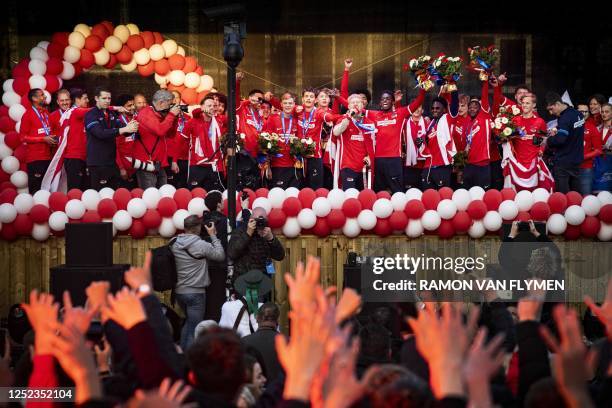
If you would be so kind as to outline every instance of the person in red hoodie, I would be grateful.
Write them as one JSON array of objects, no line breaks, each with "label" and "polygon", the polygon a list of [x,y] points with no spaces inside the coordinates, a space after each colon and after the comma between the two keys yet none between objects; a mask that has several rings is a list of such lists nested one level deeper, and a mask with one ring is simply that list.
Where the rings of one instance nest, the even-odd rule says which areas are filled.
[{"label": "person in red hoodie", "polygon": [[84,124],[84,119],[85,115],[89,110],[89,99],[86,91],[79,88],[75,88],[71,90],[71,96],[74,101],[75,105],[67,112],[62,116],[62,129],[64,129],[66,140],[66,145],[63,154],[64,159],[63,164],[67,177],[67,189],[79,188],[83,191],[89,187],[88,176],[86,170],[86,158],[87,154],[86,150],[87,140]]},{"label": "person in red hoodie", "polygon": [[491,182],[490,160],[491,120],[490,108],[488,98],[489,85],[488,81],[483,81],[480,101],[476,98],[472,98],[468,105],[468,117],[463,120],[463,131],[465,135],[465,150],[468,154],[467,158],[467,162],[464,169],[464,186],[467,190],[475,186],[479,186],[486,190],[490,188]]},{"label": "person in red hoodie", "polygon": [[[133,153],[133,148],[136,137],[136,133],[121,135],[116,138],[117,152],[116,162],[121,176],[121,187],[126,188],[131,190],[136,187],[136,181],[134,176],[135,170],[132,163]],[[125,112],[119,114],[119,119],[124,126],[134,119],[136,110],[133,96],[129,94],[121,94],[117,100],[117,105],[124,108]]]},{"label": "person in red hoodie", "polygon": [[139,169],[135,172],[139,188],[160,187],[167,183],[167,176],[164,168],[168,166],[166,142],[166,138],[175,137],[176,122],[180,111],[180,106],[173,103],[174,95],[166,90],[157,90],[153,96],[152,101],[152,106],[147,106],[140,111],[136,119],[139,125],[139,136],[134,144],[134,158],[143,162],[153,162],[154,170],[150,171]]},{"label": "person in red hoodie", "polygon": [[215,110],[216,104],[213,96],[209,94],[203,99],[200,107],[201,113],[188,122],[184,129],[184,133],[187,137],[187,144],[190,150],[188,155],[189,159],[189,168],[187,186],[191,189],[198,187],[203,187],[206,191],[217,190],[223,190],[220,172],[220,168],[222,165],[222,152],[219,148],[221,141],[221,137],[225,130],[225,122],[219,120],[219,116],[215,115]]},{"label": "person in red hoodie", "polygon": [[270,133],[277,133],[280,137],[280,152],[278,156],[270,157],[270,165],[272,173],[272,187],[279,187],[285,189],[289,187],[293,187],[300,188],[302,179],[302,173],[296,169],[296,159],[290,153],[290,142],[291,138],[298,137],[298,119],[295,114],[295,96],[287,92],[281,96],[282,111],[278,114],[270,115],[266,123],[265,130]]},{"label": "person in red hoodie", "polygon": [[51,147],[56,146],[58,142],[57,135],[53,134],[50,123],[48,111],[44,107],[45,99],[45,95],[42,89],[34,88],[28,92],[28,98],[32,106],[26,110],[21,119],[20,132],[20,138],[22,143],[26,144],[26,158],[28,178],[28,187],[31,195],[40,190],[43,177],[46,172],[51,160]]},{"label": "person in red hoodie", "polygon": [[67,89],[59,89],[56,94],[56,103],[59,108],[49,114],[49,118],[51,126],[53,133],[57,135],[62,138],[60,121],[62,115],[72,106],[72,101],[70,93]]},{"label": "person in red hoodie", "polygon": [[352,188],[362,190],[366,181],[363,176],[363,171],[371,168],[373,164],[374,150],[374,136],[377,130],[374,122],[365,117],[363,98],[356,93],[348,97],[349,110],[346,115],[337,120],[332,132],[336,146],[336,155],[334,163],[334,188],[338,187],[340,178],[342,190]]}]

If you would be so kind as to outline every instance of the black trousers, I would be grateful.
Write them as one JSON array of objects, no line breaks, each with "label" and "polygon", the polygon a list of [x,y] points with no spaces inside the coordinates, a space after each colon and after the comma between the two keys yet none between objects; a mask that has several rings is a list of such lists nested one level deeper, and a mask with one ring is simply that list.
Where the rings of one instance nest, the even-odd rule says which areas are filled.
[{"label": "black trousers", "polygon": [[580,165],[572,166],[566,166],[554,165],[553,170],[553,176],[555,183],[555,190],[562,193],[566,193],[570,191],[580,191]]},{"label": "black trousers", "polygon": [[404,189],[407,190],[411,188],[416,188],[421,189],[421,175],[422,169],[415,167],[403,167],[403,179]]},{"label": "black trousers", "polygon": [[87,189],[89,184],[88,181],[86,166],[86,162],[84,160],[73,158],[65,158],[64,161],[64,168],[66,172],[67,176],[67,186],[68,190],[75,188],[79,189],[83,191]]},{"label": "black trousers", "polygon": [[422,169],[421,177],[422,187],[423,189],[427,189],[431,188],[436,190],[445,187],[450,187],[451,183],[452,165],[443,165],[445,166],[440,166]]},{"label": "black trousers", "polygon": [[41,160],[37,161],[34,161],[27,164],[28,184],[29,193],[32,195],[41,189],[42,180],[50,164],[50,160]]},{"label": "black trousers", "polygon": [[499,190],[503,189],[504,181],[503,171],[501,165],[501,160],[497,160],[499,161],[494,161],[490,163],[491,181],[491,188]]},{"label": "black trousers", "polygon": [[374,187],[375,191],[389,190],[394,193],[403,191],[403,176],[402,161],[401,157],[388,157],[383,158],[375,158],[375,174]]},{"label": "black trousers", "polygon": [[237,154],[236,157],[237,183],[237,190],[240,190],[244,188],[248,188],[255,190],[262,186],[260,172],[257,161],[247,154]]},{"label": "black trousers", "polygon": [[327,166],[323,166],[323,170],[324,174],[323,179],[323,187],[329,190],[333,189],[333,179],[334,181],[333,174],[331,168]]},{"label": "black trousers", "polygon": [[343,190],[346,190],[350,188],[355,188],[360,191],[364,189],[364,185],[363,174],[354,171],[348,168],[340,169],[340,175],[342,187]]},{"label": "black trousers", "polygon": [[89,166],[88,168],[91,180],[91,187],[97,191],[105,187],[109,187],[114,189],[118,188],[122,180],[117,166],[113,164],[109,166]]},{"label": "black trousers", "polygon": [[222,190],[223,188],[220,181],[220,176],[218,172],[212,170],[212,166],[190,166],[189,171],[189,178],[188,183],[189,189],[193,189],[197,187],[203,188],[207,191],[216,190]]},{"label": "black trousers", "polygon": [[474,186],[479,186],[486,190],[490,188],[491,184],[491,172],[489,164],[482,166],[475,165],[471,164],[466,164],[464,168],[464,180],[463,184],[465,189],[469,189]]},{"label": "black trousers", "polygon": [[323,187],[324,181],[324,176],[323,163],[322,158],[306,158],[306,174],[305,187],[309,187],[315,190],[319,188]]},{"label": "black trousers", "polygon": [[182,188],[186,188],[188,180],[187,176],[189,165],[188,160],[177,160],[177,164],[179,168],[179,172],[175,174],[173,172],[173,184],[176,189]]},{"label": "black trousers", "polygon": [[271,188],[275,187],[279,187],[284,189],[292,187],[300,188],[301,184],[301,169],[297,169],[293,167],[272,167],[272,179]]}]

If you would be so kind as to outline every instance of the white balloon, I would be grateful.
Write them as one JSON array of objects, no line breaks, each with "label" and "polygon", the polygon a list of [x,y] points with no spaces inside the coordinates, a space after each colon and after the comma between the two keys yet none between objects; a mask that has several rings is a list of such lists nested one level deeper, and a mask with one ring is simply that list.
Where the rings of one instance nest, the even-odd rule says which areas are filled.
[{"label": "white balloon", "polygon": [[33,195],[33,199],[35,204],[40,204],[49,207],[49,198],[51,194],[49,191],[43,190],[39,190]]},{"label": "white balloon", "polygon": [[13,121],[18,122],[19,122],[26,111],[25,107],[18,103],[13,105],[9,108],[9,116]]},{"label": "white balloon", "polygon": [[392,205],[394,210],[397,211],[404,211],[406,205],[408,201],[406,197],[406,194],[402,192],[397,192],[392,195],[391,200]]},{"label": "white balloon", "polygon": [[67,202],[65,209],[66,214],[69,218],[77,220],[82,218],[86,211],[86,208],[82,201],[76,199],[72,199]]},{"label": "white balloon", "polygon": [[185,75],[184,83],[187,88],[197,89],[199,87],[201,79],[200,80],[200,75],[194,72],[190,72]]},{"label": "white balloon", "polygon": [[309,229],[314,227],[317,221],[317,217],[312,209],[304,208],[299,213],[297,219],[299,224],[301,228],[305,229]]},{"label": "white balloon", "polygon": [[259,197],[254,200],[252,205],[252,209],[259,208],[263,208],[266,212],[266,214],[269,214],[272,208],[272,207],[271,203],[269,199],[264,197]]},{"label": "white balloon", "polygon": [[164,41],[161,44],[164,50],[166,57],[169,57],[177,53],[178,47],[177,43],[174,40],[168,39]]},{"label": "white balloon", "polygon": [[517,193],[514,200],[518,207],[519,211],[529,211],[534,203],[534,199],[531,192],[527,190],[522,190]]},{"label": "white balloon", "polygon": [[11,107],[16,104],[20,104],[21,100],[21,97],[16,93],[12,91],[5,91],[2,96],[2,100],[3,104],[10,108]]},{"label": "white balloon", "polygon": [[85,44],[85,35],[79,32],[75,31],[71,33],[70,32],[68,39],[68,43],[69,45],[78,49],[83,49]]},{"label": "white balloon", "polygon": [[134,61],[139,65],[145,65],[149,63],[151,59],[149,52],[149,50],[145,48],[141,48],[143,49],[137,50],[134,54]]},{"label": "white balloon", "polygon": [[143,217],[146,212],[147,208],[146,204],[142,198],[133,198],[128,202],[127,209],[130,216],[135,219]]},{"label": "white balloon", "polygon": [[408,237],[415,238],[419,237],[424,234],[424,229],[422,224],[420,220],[418,219],[410,219],[406,227],[405,232]]},{"label": "white balloon", "polygon": [[178,209],[174,214],[172,218],[174,225],[177,230],[184,230],[184,219],[191,215],[188,210],[182,209]]},{"label": "white balloon", "polygon": [[499,230],[502,226],[503,220],[501,216],[498,212],[494,211],[488,211],[483,219],[483,223],[486,229],[491,232],[495,232]]},{"label": "white balloon", "polygon": [[87,36],[91,35],[91,31],[90,27],[87,24],[81,23],[79,24],[78,24],[74,27],[73,32],[77,32],[81,33],[84,37],[89,37]]},{"label": "white balloon", "polygon": [[268,193],[268,199],[272,208],[282,208],[283,203],[286,198],[287,198],[285,190],[279,187],[275,187],[271,189],[270,189]]},{"label": "white balloon", "polygon": [[81,200],[87,210],[97,210],[97,207],[100,200],[100,195],[97,190],[92,189],[88,189],[82,193]]},{"label": "white balloon", "polygon": [[4,204],[0,204],[0,223],[8,224],[14,221],[17,215],[17,210],[13,204],[7,203],[2,203]]},{"label": "white balloon", "polygon": [[137,64],[132,56],[132,60],[127,64],[120,64],[121,69],[126,72],[132,72],[137,69]]},{"label": "white balloon", "polygon": [[14,173],[19,170],[20,165],[19,161],[16,157],[12,156],[8,156],[1,160],[1,167],[4,172],[10,175]]},{"label": "white balloon", "polygon": [[31,236],[37,241],[42,242],[48,239],[50,234],[50,229],[48,224],[46,223],[41,223],[39,224],[37,223],[33,225],[33,230],[32,228]]},{"label": "white balloon", "polygon": [[586,216],[585,212],[583,208],[577,205],[572,205],[566,209],[565,213],[565,217],[569,225],[577,226],[581,224],[584,220]]},{"label": "white balloon", "polygon": [[607,224],[602,222],[601,225],[600,229],[597,235],[598,239],[601,241],[606,242],[612,240],[612,224]]},{"label": "white balloon", "polygon": [[45,102],[48,106],[51,102],[51,95],[47,90],[43,90],[43,91],[45,98]]},{"label": "white balloon", "polygon": [[12,156],[13,150],[10,148],[5,144],[0,144],[0,160],[4,160],[7,156],[8,157]]},{"label": "white balloon", "polygon": [[596,216],[598,215],[602,205],[600,201],[596,196],[592,195],[588,195],[583,198],[581,206],[584,210],[586,215],[592,216]]},{"label": "white balloon", "polygon": [[168,81],[167,77],[164,74],[163,76],[156,73],[154,75],[154,79],[157,84],[161,86],[162,85],[166,85]]},{"label": "white balloon", "polygon": [[64,50],[64,61],[68,62],[69,63],[74,64],[79,61],[81,54],[81,50],[78,48],[71,45],[68,45]]},{"label": "white balloon", "polygon": [[130,23],[126,24],[126,27],[129,31],[130,35],[135,35],[140,33],[140,31],[137,25],[133,23]]},{"label": "white balloon", "polygon": [[547,222],[547,232],[556,235],[560,235],[564,233],[567,227],[567,222],[564,216],[560,214],[552,214],[549,218]]},{"label": "white balloon", "polygon": [[549,191],[543,188],[538,188],[533,191],[532,196],[534,200],[534,204],[536,202],[547,202],[550,195]]},{"label": "white balloon", "polygon": [[456,215],[457,211],[457,207],[454,201],[449,199],[444,199],[439,202],[437,208],[438,213],[442,219],[450,220]]},{"label": "white balloon", "polygon": [[313,201],[312,208],[316,216],[321,217],[326,217],[331,211],[331,205],[326,197],[318,197]]},{"label": "white balloon", "polygon": [[184,57],[186,56],[186,54],[185,50],[182,46],[178,46],[177,52],[176,53]]},{"label": "white balloon", "polygon": [[441,222],[441,218],[437,211],[433,210],[426,210],[421,218],[421,222],[425,230],[432,231],[436,230],[440,226]]},{"label": "white balloon", "polygon": [[95,64],[99,66],[103,66],[109,63],[110,59],[110,54],[108,50],[106,48],[102,47],[97,51],[93,53],[95,62]]},{"label": "white balloon", "polygon": [[202,75],[201,78],[200,87],[197,89],[201,89],[203,91],[211,91],[214,85],[214,81],[212,77],[208,75]]},{"label": "white balloon", "polygon": [[504,200],[500,205],[498,211],[502,218],[507,221],[510,220],[514,220],[518,214],[519,210],[517,204],[512,200]]},{"label": "white balloon", "polygon": [[206,208],[205,205],[204,199],[199,197],[195,197],[189,202],[188,206],[188,210],[191,215],[196,215],[200,217],[202,216]]},{"label": "white balloon", "polygon": [[36,59],[40,60],[44,62],[48,61],[49,57],[47,52],[44,48],[38,46],[34,47],[30,50],[30,59]]},{"label": "white balloon", "polygon": [[74,66],[70,63],[66,61],[63,61],[63,69],[61,75],[60,73],[60,78],[63,80],[69,80],[73,78],[74,78],[76,72]]},{"label": "white balloon", "polygon": [[389,217],[393,212],[393,207],[392,203],[389,199],[383,198],[379,198],[374,202],[372,210],[377,218],[384,219]]},{"label": "white balloon", "polygon": [[162,196],[161,196],[160,192],[157,188],[153,187],[148,187],[143,193],[143,194],[142,198],[146,205],[148,209],[153,209],[157,208],[158,203]]},{"label": "white balloon", "polygon": [[185,78],[185,73],[181,70],[172,70],[168,75],[169,82],[173,85],[178,86],[183,85]]},{"label": "white balloon", "polygon": [[469,193],[472,201],[475,200],[480,200],[484,197],[485,191],[482,187],[478,186],[474,186],[469,189]]},{"label": "white balloon", "polygon": [[468,235],[473,238],[479,238],[483,237],[486,233],[486,230],[483,222],[478,220],[475,220],[472,224],[468,231]]},{"label": "white balloon", "polygon": [[19,214],[28,214],[35,203],[33,198],[30,194],[26,193],[21,193],[16,196],[13,203],[16,209]]},{"label": "white balloon", "polygon": [[114,54],[118,53],[121,49],[123,45],[122,40],[117,37],[113,35],[111,35],[104,40],[104,48],[105,48],[110,52],[108,53]]},{"label": "white balloon", "polygon": [[39,47],[45,50],[46,51],[50,43],[49,41],[40,41],[37,45],[37,47]]},{"label": "white balloon", "polygon": [[342,228],[342,233],[346,236],[350,238],[352,238],[356,237],[360,234],[361,230],[361,227],[359,222],[358,219],[352,218],[347,218],[345,223],[343,227]]},{"label": "white balloon", "polygon": [[332,189],[328,194],[327,198],[329,201],[331,205],[332,209],[341,209],[343,204],[345,200],[345,193],[343,190],[339,189]]},{"label": "white balloon", "polygon": [[3,83],[3,91],[6,92],[12,92],[14,91],[13,88],[14,79],[11,78],[6,80]]},{"label": "white balloon", "polygon": [[48,223],[52,230],[57,231],[65,231],[65,226],[69,221],[67,214],[61,211],[55,211],[50,215]]},{"label": "white balloon", "polygon": [[173,237],[176,233],[177,232],[172,218],[162,218],[162,221],[159,228],[159,233],[162,237],[167,238]]},{"label": "white balloon", "polygon": [[452,196],[452,200],[456,207],[458,211],[465,211],[469,204],[472,199],[469,192],[464,188],[454,191]]},{"label": "white balloon", "polygon": [[285,223],[282,228],[283,235],[288,238],[294,238],[298,236],[300,234],[301,230],[300,225],[296,217],[288,217],[285,222]]},{"label": "white balloon", "polygon": [[165,52],[163,47],[159,44],[153,44],[149,49],[149,53],[151,60],[156,61],[163,59],[165,56]]},{"label": "white balloon", "polygon": [[286,198],[293,197],[297,198],[299,195],[299,189],[298,189],[294,187],[290,187],[285,190],[285,192]]},{"label": "white balloon", "polygon": [[100,200],[108,198],[109,199],[113,199],[114,194],[114,190],[112,188],[108,187],[103,187],[99,192],[99,194]]},{"label": "white balloon", "polygon": [[128,28],[124,25],[118,25],[114,28],[113,35],[116,37],[123,43],[126,43],[130,35],[130,32]]},{"label": "white balloon", "polygon": [[114,215],[112,219],[113,224],[115,228],[119,231],[127,231],[131,227],[132,223],[132,218],[129,213],[125,210],[118,210]]},{"label": "white balloon", "polygon": [[166,197],[173,198],[176,191],[176,189],[173,185],[169,184],[165,184],[159,188],[159,192],[161,195],[161,197]]},{"label": "white balloon", "polygon": [[46,72],[46,64],[44,61],[37,59],[33,59],[29,62],[28,67],[31,74],[44,75]]},{"label": "white balloon", "polygon": [[598,193],[597,197],[600,201],[602,204],[602,206],[608,204],[612,204],[612,193],[608,191],[602,191]]},{"label": "white balloon", "polygon": [[29,84],[32,89],[37,88],[41,89],[45,89],[46,87],[46,80],[44,76],[40,75],[32,75],[29,79]]},{"label": "white balloon", "polygon": [[358,198],[359,194],[359,191],[355,188],[350,188],[346,190],[345,189],[344,194],[345,200],[349,198]]},{"label": "white balloon", "polygon": [[359,225],[362,230],[369,230],[373,229],[376,225],[377,219],[376,214],[371,210],[364,209],[360,212],[357,218]]}]

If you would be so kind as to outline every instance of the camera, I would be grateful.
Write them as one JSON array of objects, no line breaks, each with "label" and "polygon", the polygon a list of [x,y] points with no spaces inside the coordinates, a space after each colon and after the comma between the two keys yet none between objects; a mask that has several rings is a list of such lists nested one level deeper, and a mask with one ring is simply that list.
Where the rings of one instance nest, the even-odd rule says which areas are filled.
[{"label": "camera", "polygon": [[180,110],[183,112],[187,113],[188,111],[188,105],[179,105]]},{"label": "camera", "polygon": [[214,222],[212,218],[212,213],[209,211],[204,211],[202,217],[202,225],[204,226],[208,225],[212,223],[214,224]]},{"label": "camera", "polygon": [[256,228],[259,230],[266,228],[268,226],[267,219],[262,216],[256,218]]}]

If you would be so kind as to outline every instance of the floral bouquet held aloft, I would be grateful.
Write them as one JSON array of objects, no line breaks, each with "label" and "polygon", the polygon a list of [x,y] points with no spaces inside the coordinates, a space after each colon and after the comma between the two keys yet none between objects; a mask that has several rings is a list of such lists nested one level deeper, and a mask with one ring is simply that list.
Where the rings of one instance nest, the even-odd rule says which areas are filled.
[{"label": "floral bouquet held aloft", "polygon": [[259,134],[258,143],[259,153],[266,156],[270,155],[273,156],[277,156],[280,152],[280,138],[278,134],[274,133],[263,132]]},{"label": "floral bouquet held aloft", "polygon": [[456,83],[461,76],[460,71],[464,60],[460,57],[447,57],[444,53],[440,53],[429,67],[428,70],[432,79],[439,85],[448,85],[448,92],[457,90]]},{"label": "floral bouquet held aloft", "polygon": [[426,91],[430,89],[435,85],[431,78],[428,69],[432,58],[428,55],[424,55],[417,58],[411,59],[407,67],[403,66],[405,70],[410,69],[414,76],[417,83],[417,87],[421,88]]},{"label": "floral bouquet held aloft", "polygon": [[492,45],[486,47],[476,46],[468,49],[468,52],[470,60],[468,67],[471,71],[479,72],[479,79],[482,81],[486,81],[492,73],[493,68],[499,56],[499,50]]},{"label": "floral bouquet held aloft", "polygon": [[520,109],[516,106],[509,107],[511,108],[500,107],[499,112],[494,121],[493,126],[493,131],[499,143],[504,143],[515,137],[520,136],[520,131],[513,121],[514,117],[520,115]]},{"label": "floral bouquet held aloft", "polygon": [[295,168],[303,168],[303,162],[304,158],[308,158],[314,156],[315,150],[315,144],[311,137],[306,138],[292,137],[290,139],[290,155],[296,158]]}]

